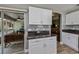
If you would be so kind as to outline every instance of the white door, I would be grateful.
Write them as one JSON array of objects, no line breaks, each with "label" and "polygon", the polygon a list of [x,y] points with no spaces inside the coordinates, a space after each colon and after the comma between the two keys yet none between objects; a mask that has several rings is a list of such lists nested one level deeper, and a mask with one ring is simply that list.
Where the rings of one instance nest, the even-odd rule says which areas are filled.
[{"label": "white door", "polygon": [[41,9],[39,8],[33,7],[29,7],[29,24],[34,24],[41,25]]}]

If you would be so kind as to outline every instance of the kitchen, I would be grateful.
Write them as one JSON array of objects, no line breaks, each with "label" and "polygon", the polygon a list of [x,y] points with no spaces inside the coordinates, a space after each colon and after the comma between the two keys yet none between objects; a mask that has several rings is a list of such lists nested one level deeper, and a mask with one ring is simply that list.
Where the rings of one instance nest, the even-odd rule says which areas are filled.
[{"label": "kitchen", "polygon": [[[42,6],[40,5],[41,7],[37,7],[33,5],[34,6],[29,5],[28,7],[28,11],[25,15],[24,13],[24,27],[23,31],[25,32],[24,35],[24,51],[23,51],[24,53],[33,54],[58,54],[56,53],[61,54],[76,54],[74,53],[78,54],[79,49],[78,38],[78,34],[77,36],[71,32],[75,32],[78,33],[78,29],[77,32],[72,29],[74,29],[78,28],[78,21],[77,19],[77,24],[73,24],[74,20],[75,21],[73,17],[74,16],[75,17],[78,15],[74,15],[72,16],[71,15],[71,13],[70,13],[71,11],[66,12],[60,13],[56,11],[58,10],[54,10],[54,12],[51,8],[41,8],[43,7],[41,6],[45,7],[44,6],[43,4]],[[58,34],[54,34],[56,33],[50,32],[52,31],[51,27],[53,23],[54,19],[53,21],[53,17],[56,15],[53,15],[57,13],[59,13],[59,15],[62,15],[58,18],[61,20],[57,21],[56,19],[56,21],[61,23],[59,24],[55,24],[54,26],[58,27],[59,26],[61,27],[56,30],[57,31],[61,32]],[[61,5],[53,5],[52,3],[51,7],[52,5],[53,10],[55,7],[55,6],[59,6],[57,8],[60,6],[63,6]],[[67,38],[71,38],[72,39],[66,39],[65,35],[66,36],[67,35]],[[67,34],[66,34],[62,32],[66,32],[70,34]],[[67,5],[64,6],[68,7],[70,5],[65,6]],[[73,18],[73,23],[71,19],[72,18],[72,20]],[[50,5],[46,5],[46,6],[50,6]],[[69,8],[72,6],[73,6],[72,4]],[[77,10],[76,7],[75,10]],[[72,41],[73,42],[72,44],[71,42]],[[70,16],[71,16],[71,18],[70,19]],[[70,20],[70,24],[69,21],[69,20]],[[7,6],[9,6],[8,4]],[[37,6],[39,6],[38,4]],[[77,11],[76,13],[78,13]],[[69,19],[67,18],[69,17]],[[68,41],[70,40],[71,40],[71,41]],[[25,6],[26,8],[26,5]],[[59,39],[61,40],[58,40]]]},{"label": "kitchen", "polygon": [[[68,46],[75,50],[75,51],[79,52],[79,33],[78,35],[79,31],[79,24],[78,26],[79,22],[79,19],[78,21],[79,14],[78,16],[79,12],[78,8],[75,8],[77,9],[67,12],[66,13],[65,20],[66,18],[65,22],[64,26],[65,26],[62,30],[62,43],[63,43]],[[78,5],[77,4],[77,6],[78,6]]]}]

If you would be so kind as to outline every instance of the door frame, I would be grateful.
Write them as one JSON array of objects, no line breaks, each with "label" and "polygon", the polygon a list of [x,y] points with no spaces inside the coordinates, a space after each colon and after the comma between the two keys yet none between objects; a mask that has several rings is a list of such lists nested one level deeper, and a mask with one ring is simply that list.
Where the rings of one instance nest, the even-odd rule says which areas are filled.
[{"label": "door frame", "polygon": [[2,22],[1,26],[2,24],[1,29],[1,52],[3,55],[4,47],[4,37],[3,33],[4,35],[3,26],[4,26],[3,23],[4,14],[2,10],[1,11],[1,24]]},{"label": "door frame", "polygon": [[23,13],[24,15],[24,53],[26,48],[27,48],[26,42],[27,44],[27,33],[28,25],[28,21],[27,16],[28,18],[27,14],[28,16],[27,11],[27,10],[16,9],[12,8],[14,9],[10,8],[0,8],[1,14],[1,21],[2,19],[1,23],[2,22],[1,26],[2,24],[1,29],[1,53],[4,54],[5,54],[4,51],[4,45],[5,47],[4,42],[4,26],[3,22],[4,16],[4,12],[8,12],[17,13]]}]

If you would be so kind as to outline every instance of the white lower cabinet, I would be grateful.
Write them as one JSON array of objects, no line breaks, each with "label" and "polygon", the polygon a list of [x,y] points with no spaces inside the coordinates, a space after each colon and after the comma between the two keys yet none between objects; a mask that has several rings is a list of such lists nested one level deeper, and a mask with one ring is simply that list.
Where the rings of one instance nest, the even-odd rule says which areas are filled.
[{"label": "white lower cabinet", "polygon": [[52,37],[49,37],[45,38],[35,39],[29,40],[29,48],[28,51],[29,49],[29,54],[52,54],[57,53],[57,47],[56,36]]},{"label": "white lower cabinet", "polygon": [[71,43],[72,48],[77,51],[78,51],[79,47],[78,49],[78,35],[74,34],[71,34],[71,39],[72,39],[70,43]]},{"label": "white lower cabinet", "polygon": [[39,54],[37,53],[42,54],[43,52],[43,47],[42,43],[43,45],[42,39],[31,39],[33,40],[29,40],[29,53],[33,54],[31,53],[35,54]]},{"label": "white lower cabinet", "polygon": [[70,33],[62,32],[62,42],[66,45],[75,50],[78,51],[79,47],[78,49],[78,36],[79,35]]}]

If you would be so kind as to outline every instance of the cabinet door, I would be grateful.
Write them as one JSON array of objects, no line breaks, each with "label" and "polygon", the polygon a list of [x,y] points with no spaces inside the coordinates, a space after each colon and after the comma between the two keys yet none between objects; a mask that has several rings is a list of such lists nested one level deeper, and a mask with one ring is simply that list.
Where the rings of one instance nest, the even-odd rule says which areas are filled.
[{"label": "cabinet door", "polygon": [[70,45],[70,34],[65,32],[62,32],[62,42],[67,45]]},{"label": "cabinet door", "polygon": [[73,12],[71,13],[66,15],[66,25],[75,25],[79,24],[79,11],[75,11],[77,12]]},{"label": "cabinet door", "polygon": [[62,40],[64,44],[65,44],[71,48],[72,48],[77,51],[78,51],[78,35],[70,33],[67,33],[63,32],[62,36]]},{"label": "cabinet door", "polygon": [[41,39],[32,39],[34,40],[29,40],[29,54],[43,54],[44,53],[43,50],[43,40]]},{"label": "cabinet door", "polygon": [[74,13],[69,13],[71,14],[67,14],[66,17],[66,25],[74,25],[75,21],[74,23],[74,19],[76,22],[76,18]]},{"label": "cabinet door", "polygon": [[29,8],[29,24],[34,24],[41,25],[41,9],[40,8],[30,7]]},{"label": "cabinet door", "polygon": [[77,21],[77,17],[75,12],[71,12],[73,13],[70,13],[70,22],[71,24],[69,25],[75,25],[76,23],[75,22]]},{"label": "cabinet door", "polygon": [[44,41],[44,53],[49,54],[53,54],[57,53],[57,44],[56,37],[48,37],[50,38],[46,38]]},{"label": "cabinet door", "polygon": [[79,23],[79,10],[77,13],[77,21],[76,21],[78,25]]},{"label": "cabinet door", "polygon": [[63,32],[62,33],[62,42],[65,44],[69,43],[67,41],[68,36],[67,38],[67,33]]},{"label": "cabinet door", "polygon": [[66,25],[70,25],[71,23],[71,18],[70,20],[71,16],[72,15],[68,14],[66,16]]},{"label": "cabinet door", "polygon": [[69,33],[67,33],[66,36],[66,45],[71,46],[72,45],[71,41],[72,42],[71,38],[71,34]]},{"label": "cabinet door", "polygon": [[79,24],[79,11],[75,11],[77,12],[73,12],[73,21],[75,25],[78,24]]},{"label": "cabinet door", "polygon": [[66,36],[65,32],[62,32],[62,42],[65,43],[66,42],[65,39],[66,41]]},{"label": "cabinet door", "polygon": [[70,39],[71,40],[70,47],[77,51],[78,51],[78,35],[74,34],[71,34]]},{"label": "cabinet door", "polygon": [[41,16],[42,18],[42,24],[45,25],[52,25],[52,10],[48,10],[44,9],[43,8]]}]

